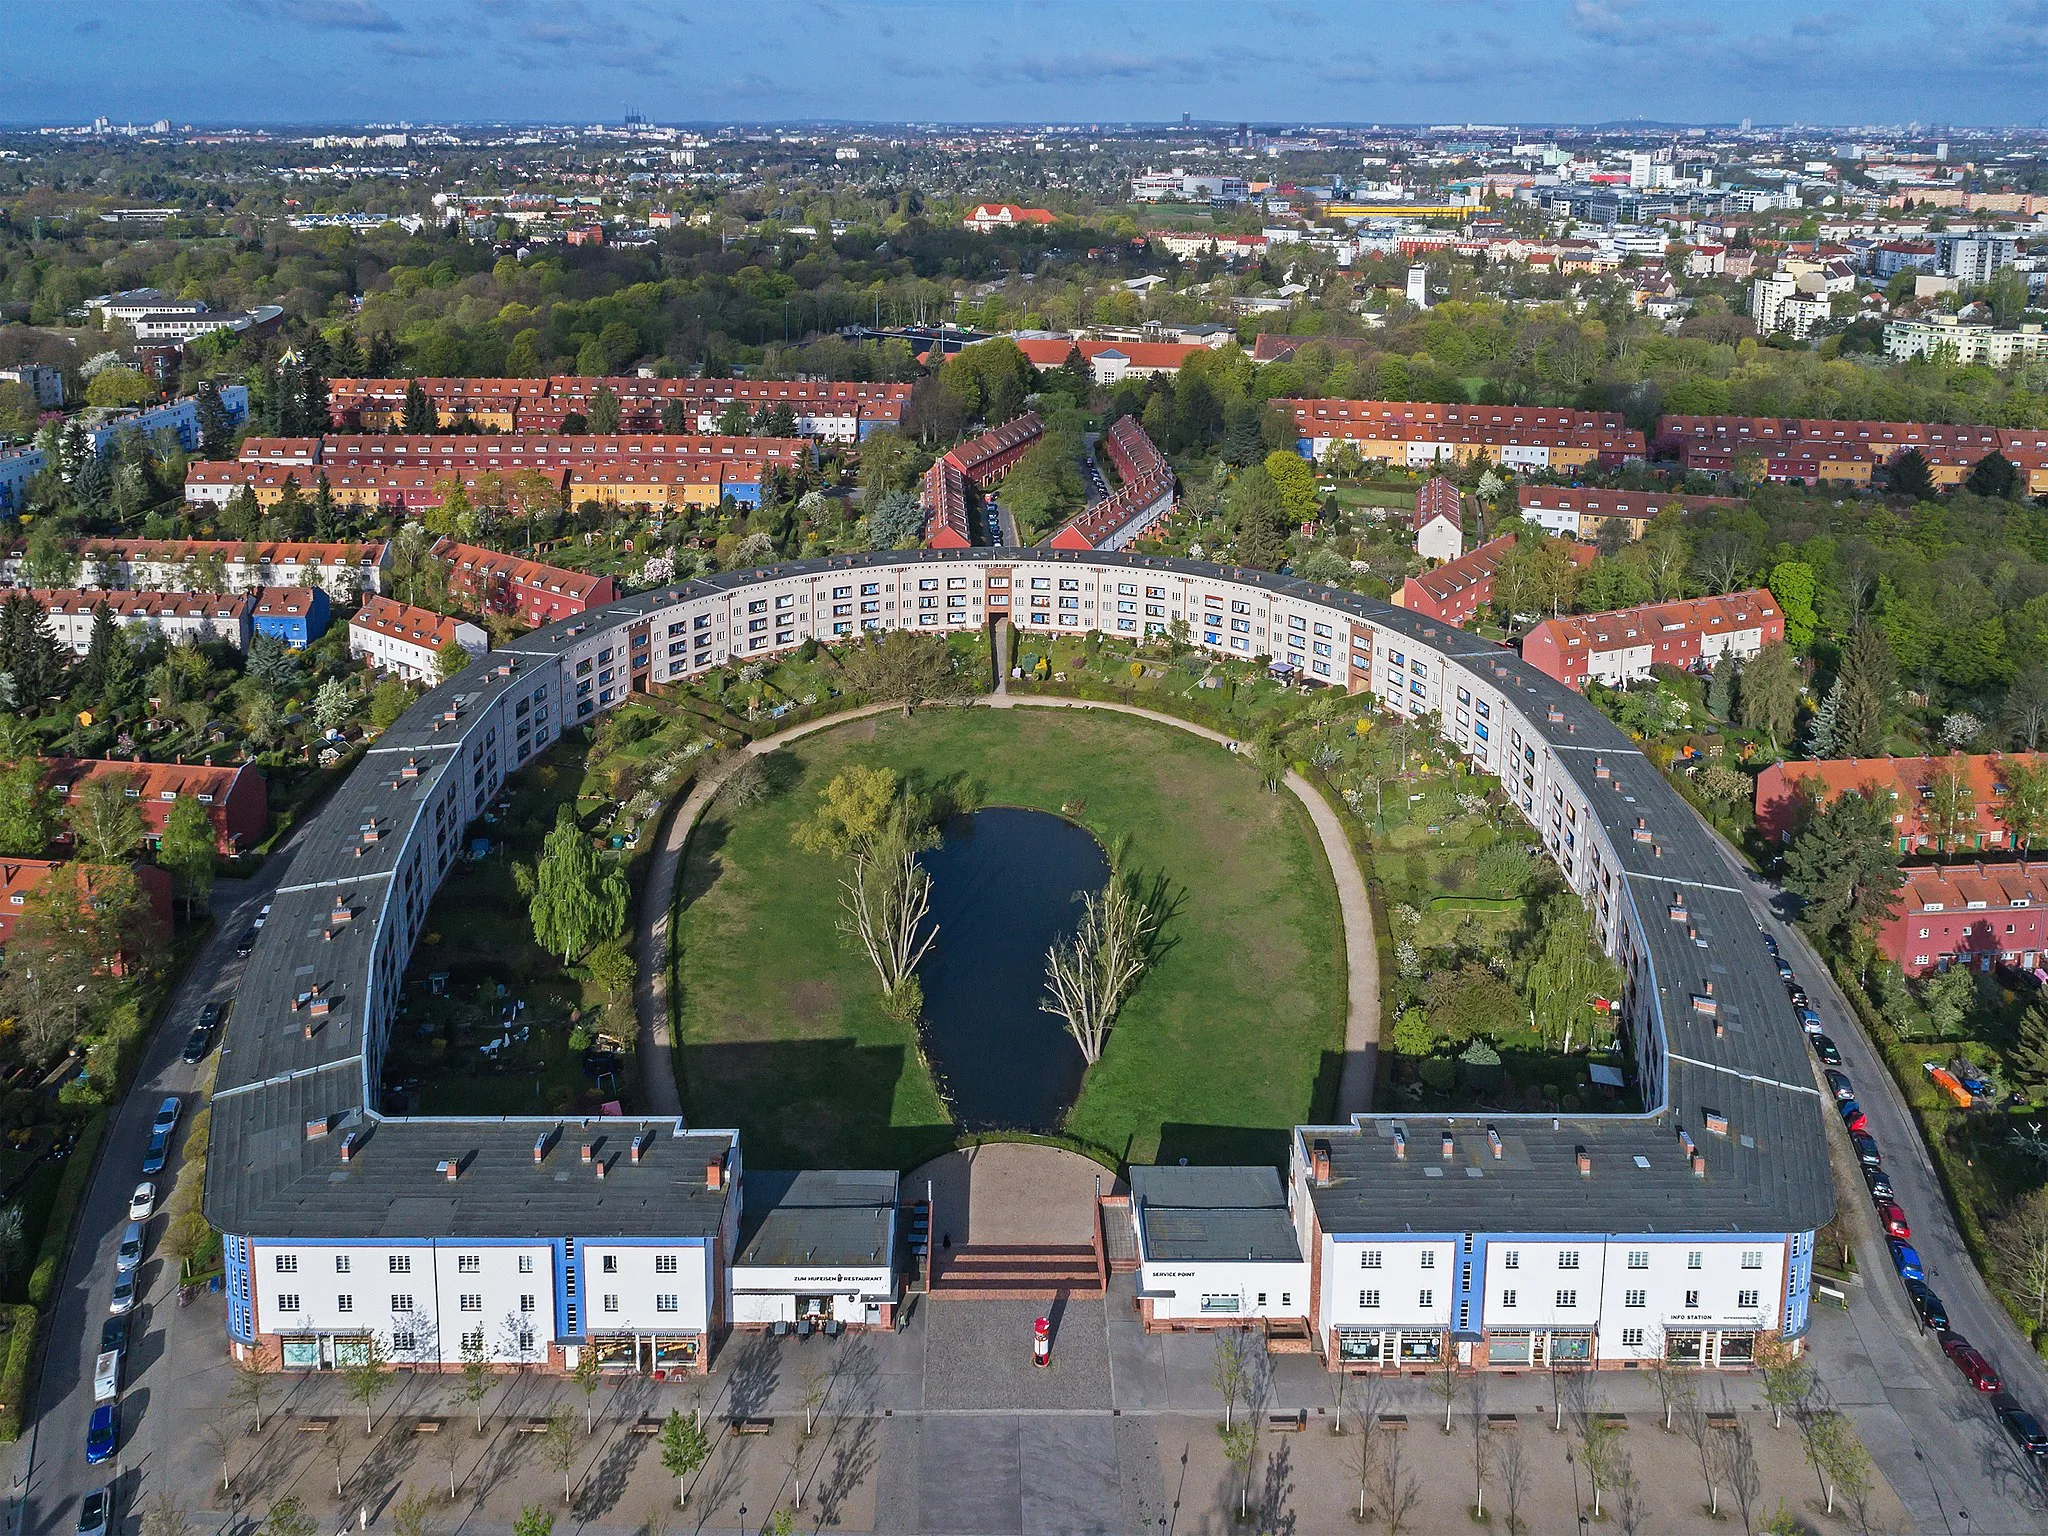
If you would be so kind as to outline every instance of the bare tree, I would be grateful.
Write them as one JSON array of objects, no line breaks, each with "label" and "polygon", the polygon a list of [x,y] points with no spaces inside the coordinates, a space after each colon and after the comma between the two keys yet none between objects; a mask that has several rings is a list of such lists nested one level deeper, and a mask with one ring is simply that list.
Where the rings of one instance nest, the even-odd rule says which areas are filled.
[{"label": "bare tree", "polygon": [[238,1409],[247,1409],[253,1420],[253,1433],[260,1436],[263,1431],[263,1401],[269,1382],[268,1374],[256,1359],[236,1355],[231,1361],[235,1374],[230,1386],[230,1399]]},{"label": "bare tree", "polygon": [[1443,1402],[1445,1410],[1443,1432],[1448,1435],[1452,1432],[1452,1422],[1456,1404],[1462,1390],[1462,1381],[1459,1375],[1454,1350],[1440,1350],[1440,1357],[1428,1380],[1429,1390]]},{"label": "bare tree", "polygon": [[1678,1429],[1694,1444],[1702,1477],[1707,1489],[1709,1513],[1718,1519],[1718,1460],[1713,1443],[1715,1429],[1705,1405],[1694,1390],[1678,1403],[1676,1415]]},{"label": "bare tree", "polygon": [[1691,1368],[1670,1359],[1661,1351],[1653,1358],[1651,1369],[1663,1405],[1664,1427],[1668,1433],[1674,1429],[1674,1415],[1678,1406],[1689,1393],[1696,1391]]},{"label": "bare tree", "polygon": [[1521,1436],[1518,1430],[1505,1436],[1496,1459],[1497,1480],[1508,1531],[1512,1536],[1523,1527],[1518,1509],[1528,1493],[1533,1473]]},{"label": "bare tree", "polygon": [[803,1478],[806,1441],[804,1437],[792,1437],[787,1453],[787,1467],[794,1489],[792,1507],[800,1511],[802,1507],[804,1484]]},{"label": "bare tree", "polygon": [[440,1439],[439,1447],[448,1470],[449,1482],[449,1497],[452,1502],[458,1495],[459,1483],[458,1474],[463,1445],[451,1427]]},{"label": "bare tree", "polygon": [[1470,1454],[1473,1468],[1475,1495],[1473,1517],[1480,1522],[1485,1522],[1484,1490],[1492,1457],[1488,1437],[1491,1432],[1486,1411],[1486,1392],[1483,1380],[1475,1377],[1470,1394]]},{"label": "bare tree", "polygon": [[1651,1504],[1633,1470],[1632,1462],[1625,1451],[1617,1457],[1615,1492],[1612,1508],[1613,1517],[1623,1536],[1636,1536],[1648,1519]]},{"label": "bare tree", "polygon": [[1379,1418],[1380,1403],[1384,1393],[1378,1377],[1367,1377],[1357,1407],[1359,1430],[1353,1458],[1358,1477],[1359,1497],[1358,1519],[1362,1522],[1366,1519],[1368,1491],[1378,1467],[1378,1459],[1385,1434]]},{"label": "bare tree", "polygon": [[1378,1480],[1379,1512],[1388,1536],[1398,1536],[1420,1498],[1420,1491],[1413,1477],[1403,1470],[1400,1437],[1393,1436],[1381,1460]]},{"label": "bare tree", "polygon": [[1210,1381],[1226,1402],[1226,1430],[1234,1425],[1234,1406],[1245,1394],[1250,1374],[1253,1349],[1250,1330],[1239,1326],[1218,1331],[1213,1344]]},{"label": "bare tree", "polygon": [[230,1405],[211,1413],[201,1425],[202,1435],[208,1445],[213,1448],[220,1458],[223,1494],[231,1491],[229,1460],[231,1451],[241,1443],[242,1434],[238,1412]]},{"label": "bare tree", "polygon": [[193,1524],[183,1503],[166,1489],[160,1489],[144,1511],[141,1524],[141,1536],[190,1536]]},{"label": "bare tree", "polygon": [[1813,1372],[1803,1355],[1790,1343],[1777,1334],[1760,1333],[1755,1344],[1755,1365],[1763,1379],[1766,1402],[1773,1412],[1774,1428],[1782,1428],[1784,1412],[1790,1409],[1796,1412],[1813,1390]]},{"label": "bare tree", "polygon": [[1052,945],[1046,953],[1045,974],[1048,997],[1041,1004],[1042,1010],[1062,1020],[1090,1066],[1099,1061],[1117,1013],[1149,965],[1160,917],[1129,876],[1115,872],[1101,890],[1085,896],[1083,918],[1072,940]]},{"label": "bare tree", "polygon": [[1245,1425],[1228,1428],[1222,1434],[1224,1453],[1240,1492],[1239,1520],[1246,1519],[1248,1512],[1248,1498],[1252,1464],[1256,1454],[1256,1420],[1249,1418]]},{"label": "bare tree", "polygon": [[1988,1225],[1994,1270],[2019,1302],[2034,1314],[2036,1330],[2048,1324],[2048,1189],[2037,1189],[2011,1202],[1998,1222]]},{"label": "bare tree", "polygon": [[809,1437],[815,1433],[816,1420],[829,1394],[832,1383],[831,1373],[813,1365],[806,1368],[802,1381],[804,1421],[804,1436]]},{"label": "bare tree", "polygon": [[573,1471],[578,1449],[573,1427],[573,1419],[566,1409],[557,1408],[549,1414],[542,1442],[542,1456],[551,1468],[564,1477],[565,1505],[573,1503]]},{"label": "bare tree", "polygon": [[1745,1536],[1754,1536],[1754,1522],[1761,1491],[1761,1479],[1756,1460],[1754,1443],[1747,1426],[1739,1422],[1717,1436],[1716,1450],[1723,1480],[1736,1504]]},{"label": "bare tree", "polygon": [[901,1006],[906,985],[938,934],[936,925],[927,925],[931,880],[916,856],[923,842],[911,825],[909,809],[900,803],[883,830],[871,843],[853,849],[851,872],[842,882],[840,931],[859,942],[878,972],[886,998]]}]

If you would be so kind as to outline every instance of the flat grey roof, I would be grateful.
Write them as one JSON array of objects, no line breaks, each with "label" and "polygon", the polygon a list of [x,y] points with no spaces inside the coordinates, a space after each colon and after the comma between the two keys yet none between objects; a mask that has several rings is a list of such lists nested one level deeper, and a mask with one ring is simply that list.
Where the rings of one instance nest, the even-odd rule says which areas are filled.
[{"label": "flat grey roof", "polygon": [[1279,1174],[1270,1165],[1200,1167],[1132,1167],[1130,1183],[1133,1213],[1142,1226],[1142,1251],[1150,1262],[1213,1260],[1298,1262],[1302,1257]]},{"label": "flat grey roof", "polygon": [[793,1172],[748,1170],[742,1180],[742,1218],[735,1267],[859,1266],[888,1265],[893,1257],[898,1178],[894,1172],[811,1170]]}]

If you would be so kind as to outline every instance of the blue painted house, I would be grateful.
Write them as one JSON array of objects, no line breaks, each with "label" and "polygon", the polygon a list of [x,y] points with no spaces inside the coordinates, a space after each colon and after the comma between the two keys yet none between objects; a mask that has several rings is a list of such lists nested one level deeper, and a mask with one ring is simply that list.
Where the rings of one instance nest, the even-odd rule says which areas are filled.
[{"label": "blue painted house", "polygon": [[317,586],[302,587],[265,587],[257,589],[252,619],[254,631],[282,640],[293,649],[302,649],[323,634],[328,626],[330,609],[327,593]]}]

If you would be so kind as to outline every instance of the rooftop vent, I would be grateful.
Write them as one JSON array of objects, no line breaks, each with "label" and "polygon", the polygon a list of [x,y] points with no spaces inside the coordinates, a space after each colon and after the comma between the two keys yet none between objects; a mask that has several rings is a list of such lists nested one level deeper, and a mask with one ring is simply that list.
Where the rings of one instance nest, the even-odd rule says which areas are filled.
[{"label": "rooftop vent", "polygon": [[343,1137],[339,1147],[341,1163],[347,1164],[351,1162],[360,1145],[360,1134],[356,1132],[350,1132]]},{"label": "rooftop vent", "polygon": [[331,1116],[323,1116],[309,1119],[305,1122],[305,1136],[308,1141],[321,1139],[327,1136],[331,1128]]},{"label": "rooftop vent", "polygon": [[653,1130],[643,1130],[632,1138],[630,1145],[630,1162],[635,1165],[640,1163],[646,1151],[651,1145],[653,1138]]},{"label": "rooftop vent", "polygon": [[537,1165],[542,1163],[560,1134],[560,1127],[556,1126],[538,1135],[533,1146],[533,1162]]}]

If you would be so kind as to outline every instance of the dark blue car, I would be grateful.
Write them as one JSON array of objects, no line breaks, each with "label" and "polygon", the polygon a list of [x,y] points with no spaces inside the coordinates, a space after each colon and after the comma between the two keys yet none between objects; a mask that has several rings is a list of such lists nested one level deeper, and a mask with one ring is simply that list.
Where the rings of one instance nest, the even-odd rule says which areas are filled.
[{"label": "dark blue car", "polygon": [[162,1172],[166,1163],[171,1136],[171,1131],[165,1130],[152,1135],[142,1167],[142,1172],[146,1175],[154,1175]]},{"label": "dark blue car", "polygon": [[90,1419],[86,1448],[87,1464],[99,1464],[111,1458],[116,1451],[119,1431],[117,1405],[109,1401],[96,1407]]},{"label": "dark blue car", "polygon": [[1925,1277],[1917,1252],[1910,1244],[1896,1239],[1889,1239],[1888,1246],[1895,1268],[1902,1279],[1910,1281],[1924,1281]]}]

